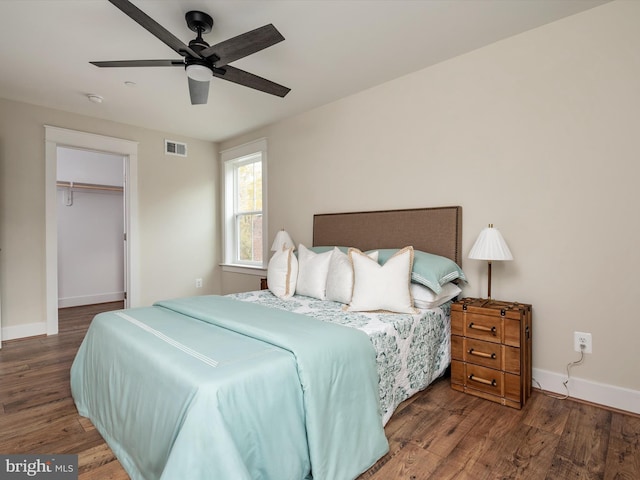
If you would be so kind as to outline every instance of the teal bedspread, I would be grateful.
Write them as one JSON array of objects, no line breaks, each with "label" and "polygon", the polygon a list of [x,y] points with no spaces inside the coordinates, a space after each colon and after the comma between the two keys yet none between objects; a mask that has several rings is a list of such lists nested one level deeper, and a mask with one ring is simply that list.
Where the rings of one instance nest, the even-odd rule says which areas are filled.
[{"label": "teal bedspread", "polygon": [[309,317],[223,297],[207,296],[161,302],[153,306],[98,315],[93,321],[71,368],[71,389],[80,414],[90,418],[133,479],[193,480],[230,479],[301,480],[305,478],[332,480],[355,478],[389,450],[380,418],[375,353],[367,335],[355,329],[323,322]]}]

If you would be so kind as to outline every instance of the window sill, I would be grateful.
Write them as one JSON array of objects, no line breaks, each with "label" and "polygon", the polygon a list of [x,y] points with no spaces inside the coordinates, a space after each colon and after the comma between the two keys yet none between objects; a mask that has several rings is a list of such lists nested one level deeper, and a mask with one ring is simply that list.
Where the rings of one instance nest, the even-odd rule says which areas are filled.
[{"label": "window sill", "polygon": [[243,265],[231,264],[221,264],[222,270],[224,272],[236,273],[260,276],[264,277],[267,273],[267,269],[263,267],[256,267]]}]

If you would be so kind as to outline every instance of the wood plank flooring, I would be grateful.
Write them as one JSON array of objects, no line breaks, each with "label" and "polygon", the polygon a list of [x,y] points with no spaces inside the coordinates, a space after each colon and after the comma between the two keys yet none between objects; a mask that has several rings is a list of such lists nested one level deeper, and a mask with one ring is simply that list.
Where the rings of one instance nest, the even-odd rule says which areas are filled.
[{"label": "wood plank flooring", "polygon": [[[519,479],[562,480],[566,479],[633,480],[640,478],[640,417],[613,411],[569,400],[563,401],[548,397],[536,391],[522,412],[451,390],[446,377],[402,404],[385,429],[391,450],[357,480],[446,480]],[[0,453],[71,453],[79,455],[79,479],[84,480],[125,480],[129,478],[111,451],[89,421],[77,414],[69,389],[69,369],[91,319],[97,312],[121,308],[120,301],[110,304],[62,309],[60,313],[60,334],[4,342],[0,354]]]}]

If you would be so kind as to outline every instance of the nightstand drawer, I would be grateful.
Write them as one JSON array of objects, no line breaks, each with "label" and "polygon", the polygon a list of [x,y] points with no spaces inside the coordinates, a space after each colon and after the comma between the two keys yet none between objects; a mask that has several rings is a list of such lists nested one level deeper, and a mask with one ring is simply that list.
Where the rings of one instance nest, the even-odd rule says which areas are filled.
[{"label": "nightstand drawer", "polygon": [[[459,304],[454,304],[455,308],[452,307],[451,316],[451,324],[452,334],[470,337],[509,345],[519,347],[521,339],[521,323],[519,315],[514,317],[515,312],[511,311],[473,307],[463,308],[459,308]],[[521,303],[516,305],[524,307]]]},{"label": "nightstand drawer", "polygon": [[502,345],[496,343],[477,340],[470,338],[465,338],[464,341],[463,360],[467,362],[484,366],[495,369],[500,369],[502,365]]},{"label": "nightstand drawer", "polygon": [[468,337],[491,342],[500,343],[502,338],[502,319],[499,317],[482,315],[470,313],[461,313],[463,314],[452,315],[452,320],[454,316],[461,318],[455,320],[461,322],[463,334]]},{"label": "nightstand drawer", "polygon": [[453,360],[451,367],[451,376],[452,386],[467,392],[469,390],[476,391],[495,396],[498,402],[500,397],[519,404],[522,400],[520,393],[520,376],[489,368]]},{"label": "nightstand drawer", "polygon": [[474,338],[481,340],[507,344],[515,347],[519,347],[521,334],[520,329],[520,321],[498,316],[492,316],[456,311],[452,311],[451,316],[451,322],[452,334]]},{"label": "nightstand drawer", "polygon": [[459,360],[500,370],[519,375],[521,371],[520,349],[505,345],[452,335],[451,340],[451,350],[453,359]]},{"label": "nightstand drawer", "polygon": [[469,364],[465,364],[465,385],[476,390],[484,391],[498,396],[502,396],[504,384],[503,374],[500,371],[476,365]]},{"label": "nightstand drawer", "polygon": [[500,369],[502,365],[502,349],[500,344],[468,338],[456,335],[451,335],[451,351],[452,359],[478,364],[492,368]]}]

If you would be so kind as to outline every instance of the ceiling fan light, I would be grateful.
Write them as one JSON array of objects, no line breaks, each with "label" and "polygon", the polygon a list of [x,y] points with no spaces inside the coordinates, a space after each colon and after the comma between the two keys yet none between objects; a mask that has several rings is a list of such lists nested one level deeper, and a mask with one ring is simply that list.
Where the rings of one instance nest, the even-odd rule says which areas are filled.
[{"label": "ceiling fan light", "polygon": [[186,72],[188,77],[194,80],[204,82],[209,81],[212,77],[212,71],[208,67],[201,65],[195,64],[191,64],[186,67]]}]

